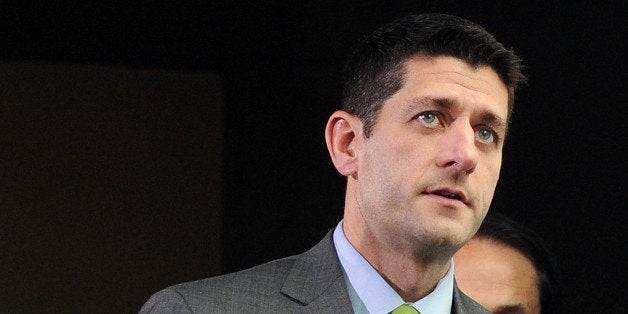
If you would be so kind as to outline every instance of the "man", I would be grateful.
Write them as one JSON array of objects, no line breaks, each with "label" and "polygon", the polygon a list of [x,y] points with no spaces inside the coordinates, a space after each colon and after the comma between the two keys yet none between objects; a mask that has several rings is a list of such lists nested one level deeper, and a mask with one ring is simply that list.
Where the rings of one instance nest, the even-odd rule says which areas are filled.
[{"label": "man", "polygon": [[486,218],[475,236],[454,255],[455,265],[455,275],[461,289],[475,300],[494,313],[520,313],[524,314],[541,313],[547,314],[554,313],[560,313],[560,286],[558,282],[555,263],[551,255],[540,237],[531,230],[501,214],[491,213]]},{"label": "man", "polygon": [[326,143],[334,166],[347,179],[344,218],[322,241],[307,252],[235,273],[171,287],[156,294],[144,306],[141,312],[234,312],[385,313],[403,311],[430,313],[488,313],[483,308],[459,291],[453,277],[452,255],[476,233],[488,210],[499,175],[503,144],[516,87],[524,78],[520,71],[520,59],[511,51],[506,49],[481,27],[458,17],[435,14],[407,16],[384,26],[362,41],[350,56],[346,66],[342,110],[332,113],[325,130]]}]

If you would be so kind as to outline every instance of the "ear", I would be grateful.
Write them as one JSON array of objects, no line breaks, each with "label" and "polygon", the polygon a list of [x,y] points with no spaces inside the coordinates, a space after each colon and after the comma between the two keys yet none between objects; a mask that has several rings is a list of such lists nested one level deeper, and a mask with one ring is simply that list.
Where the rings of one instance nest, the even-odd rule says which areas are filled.
[{"label": "ear", "polygon": [[325,137],[328,150],[333,163],[339,173],[345,176],[351,176],[357,174],[357,169],[356,140],[359,140],[362,124],[358,118],[344,111],[336,111],[330,117],[325,129]]}]

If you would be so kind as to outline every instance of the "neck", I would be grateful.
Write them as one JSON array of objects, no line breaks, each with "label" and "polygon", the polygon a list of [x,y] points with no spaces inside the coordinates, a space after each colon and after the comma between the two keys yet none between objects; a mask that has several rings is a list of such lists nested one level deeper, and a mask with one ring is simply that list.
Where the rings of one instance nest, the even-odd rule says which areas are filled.
[{"label": "neck", "polygon": [[438,283],[446,274],[450,266],[451,256],[441,257],[428,248],[396,248],[381,239],[373,233],[365,226],[357,226],[350,218],[345,216],[345,220],[343,224],[343,230],[348,240],[356,249],[374,268],[402,298],[406,302],[416,302],[432,292]]}]

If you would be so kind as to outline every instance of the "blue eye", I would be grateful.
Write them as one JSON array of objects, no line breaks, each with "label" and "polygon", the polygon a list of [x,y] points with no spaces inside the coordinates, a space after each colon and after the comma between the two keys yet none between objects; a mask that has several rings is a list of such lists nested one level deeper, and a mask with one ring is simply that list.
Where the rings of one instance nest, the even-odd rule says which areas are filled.
[{"label": "blue eye", "polygon": [[488,129],[480,129],[476,131],[476,138],[480,141],[486,143],[491,143],[495,141],[495,139],[494,132]]},{"label": "blue eye", "polygon": [[436,123],[434,122],[438,120],[437,115],[431,112],[426,112],[424,113],[423,113],[418,116],[419,120],[420,120],[426,124],[430,125]]}]

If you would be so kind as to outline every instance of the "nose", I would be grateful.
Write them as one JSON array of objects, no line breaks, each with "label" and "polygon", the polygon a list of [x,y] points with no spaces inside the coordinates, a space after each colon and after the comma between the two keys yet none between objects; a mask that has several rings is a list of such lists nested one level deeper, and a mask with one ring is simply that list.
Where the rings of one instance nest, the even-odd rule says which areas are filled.
[{"label": "nose", "polygon": [[475,132],[470,125],[454,125],[452,124],[443,135],[439,144],[439,151],[436,162],[439,167],[448,168],[456,172],[470,174],[474,171],[477,165],[479,158],[478,148],[475,141]]}]

